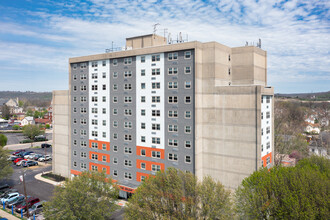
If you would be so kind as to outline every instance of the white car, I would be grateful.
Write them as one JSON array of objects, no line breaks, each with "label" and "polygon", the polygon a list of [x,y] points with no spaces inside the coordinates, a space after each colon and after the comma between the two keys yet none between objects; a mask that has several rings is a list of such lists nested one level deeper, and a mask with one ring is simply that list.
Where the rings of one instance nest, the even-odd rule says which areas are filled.
[{"label": "white car", "polygon": [[42,162],[50,160],[52,160],[51,156],[50,155],[46,155],[41,157],[37,160],[41,162]]},{"label": "white car", "polygon": [[18,197],[20,194],[18,192],[14,192],[12,193],[11,193],[6,196],[2,198],[1,199],[1,204],[4,203],[5,203],[9,200],[15,197]]},{"label": "white car", "polygon": [[17,162],[16,165],[17,166],[21,166],[22,162],[27,160],[21,160]]},{"label": "white car", "polygon": [[28,155],[25,155],[24,158],[26,159],[32,159],[35,154],[36,153],[32,153]]}]

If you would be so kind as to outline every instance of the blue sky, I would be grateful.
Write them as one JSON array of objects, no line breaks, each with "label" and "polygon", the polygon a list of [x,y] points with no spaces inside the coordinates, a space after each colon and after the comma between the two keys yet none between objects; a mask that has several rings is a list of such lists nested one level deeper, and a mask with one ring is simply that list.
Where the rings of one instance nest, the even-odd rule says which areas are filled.
[{"label": "blue sky", "polygon": [[178,1],[162,0],[95,0],[85,1],[73,0],[69,1],[59,0],[0,0],[0,90],[33,91],[47,91],[68,89],[68,58],[86,55],[103,53],[106,48],[110,48],[112,40],[116,46],[124,46],[125,38],[140,35],[152,33],[154,23],[160,23],[158,34],[162,35],[165,27],[174,37],[181,31],[185,37],[188,33],[189,41],[196,40],[203,42],[216,41],[231,47],[244,46],[245,42],[257,42],[258,38],[262,38],[262,48],[268,52],[268,84],[275,87],[275,93],[316,92],[330,90],[330,57],[329,53],[330,45],[330,1],[320,0],[281,1],[277,0],[182,0]]}]

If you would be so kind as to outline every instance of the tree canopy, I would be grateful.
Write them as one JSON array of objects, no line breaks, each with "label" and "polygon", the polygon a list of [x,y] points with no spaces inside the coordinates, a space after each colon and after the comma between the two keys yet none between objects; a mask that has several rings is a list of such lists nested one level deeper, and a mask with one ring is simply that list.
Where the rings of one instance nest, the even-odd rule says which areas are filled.
[{"label": "tree canopy", "polygon": [[4,134],[0,134],[0,147],[2,147],[6,145],[7,144],[7,140],[8,140],[6,136]]},{"label": "tree canopy", "polygon": [[44,210],[44,215],[46,219],[60,219],[85,220],[96,219],[100,220],[109,218],[115,210],[120,207],[115,203],[118,197],[118,190],[112,182],[111,178],[109,178],[103,173],[86,171],[80,174],[79,176],[75,177],[71,180],[66,180],[63,187],[59,186],[55,187],[54,195],[50,202],[45,203]]},{"label": "tree canopy", "polygon": [[222,184],[213,180],[209,177],[205,177],[200,183],[193,174],[180,171],[170,167],[167,171],[161,171],[147,179],[140,185],[128,203],[125,213],[126,219],[229,219],[232,213],[230,198],[230,193],[224,189]]},{"label": "tree canopy", "polygon": [[268,171],[266,168],[255,172],[244,180],[236,192],[236,205],[237,213],[241,218],[256,219],[330,219],[330,207],[329,190],[330,186],[329,171],[329,160],[315,156],[301,160],[296,167],[275,167]]},{"label": "tree canopy", "polygon": [[[8,151],[4,150],[2,146],[0,146],[0,180],[4,178],[6,178],[10,176],[11,175],[13,171],[11,165],[11,161],[8,161],[7,159],[9,155]],[[1,133],[0,135],[1,137]]]},{"label": "tree canopy", "polygon": [[37,136],[42,134],[45,132],[39,129],[41,128],[37,125],[27,125],[23,127],[23,135],[24,135],[32,140]]}]

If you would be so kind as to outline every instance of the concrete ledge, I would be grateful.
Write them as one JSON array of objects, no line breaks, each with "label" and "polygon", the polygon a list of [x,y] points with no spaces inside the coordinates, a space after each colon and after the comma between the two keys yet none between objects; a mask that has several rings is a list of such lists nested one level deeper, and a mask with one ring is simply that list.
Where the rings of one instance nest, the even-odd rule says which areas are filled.
[{"label": "concrete ledge", "polygon": [[0,216],[3,218],[7,218],[9,220],[19,220],[22,218],[18,218],[10,214],[3,210],[3,207],[1,207],[0,212]]},{"label": "concrete ledge", "polygon": [[51,184],[55,186],[59,186],[63,184],[64,182],[65,181],[59,182],[58,182],[51,180],[45,178],[40,175],[48,173],[50,172],[46,172],[44,173],[40,173],[36,175],[35,174],[35,179],[45,182],[49,184]]}]

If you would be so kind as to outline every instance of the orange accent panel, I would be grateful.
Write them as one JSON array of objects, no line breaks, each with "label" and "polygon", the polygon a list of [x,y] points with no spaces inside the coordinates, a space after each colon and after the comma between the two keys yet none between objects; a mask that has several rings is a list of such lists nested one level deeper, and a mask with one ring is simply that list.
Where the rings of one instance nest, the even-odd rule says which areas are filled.
[{"label": "orange accent panel", "polygon": [[136,172],[136,181],[141,182],[141,176],[145,176],[147,178],[151,175],[149,174],[142,173],[140,172]]},{"label": "orange accent panel", "polygon": [[272,152],[270,152],[270,153],[262,157],[263,165],[265,168],[267,165],[267,158],[270,157],[270,163],[272,163]]},{"label": "orange accent panel", "polygon": [[136,146],[136,154],[140,156],[141,156],[141,151],[143,148],[146,152],[146,157],[152,157],[152,151],[162,152],[161,153],[161,158],[159,159],[164,159],[165,157],[165,150],[163,149],[152,148],[148,147]]},{"label": "orange accent panel", "polygon": [[138,160],[136,160],[137,165],[136,163],[136,165],[138,169],[141,169],[141,163],[145,163],[146,164],[146,168],[145,170],[153,171],[152,170],[152,165],[157,165],[161,166],[161,170],[165,170],[165,165],[163,163],[159,163],[150,161]]},{"label": "orange accent panel", "polygon": [[134,193],[135,191],[135,189],[120,185],[118,185],[120,189],[120,190],[125,191],[130,193]]},{"label": "orange accent panel", "polygon": [[[92,154],[94,154],[98,155],[98,161],[110,163],[110,155],[108,154],[101,153],[89,151],[89,159],[92,159]],[[102,160],[102,156],[106,156],[106,161],[104,161]]]},{"label": "orange accent panel", "polygon": [[92,170],[92,165],[97,166],[98,167],[98,171],[101,172],[102,172],[102,168],[106,168],[106,174],[110,174],[110,167],[109,166],[93,163],[91,163],[90,161],[89,166],[89,170]]},{"label": "orange accent panel", "polygon": [[74,170],[71,170],[71,174],[78,175],[80,175],[82,172]]},{"label": "orange accent panel", "polygon": [[101,150],[102,150],[102,144],[106,144],[106,150],[109,151],[110,151],[110,142],[99,141],[95,140],[89,140],[89,148],[92,148],[92,143],[97,143],[98,145],[98,149]]}]

